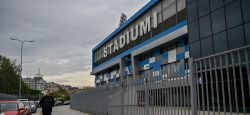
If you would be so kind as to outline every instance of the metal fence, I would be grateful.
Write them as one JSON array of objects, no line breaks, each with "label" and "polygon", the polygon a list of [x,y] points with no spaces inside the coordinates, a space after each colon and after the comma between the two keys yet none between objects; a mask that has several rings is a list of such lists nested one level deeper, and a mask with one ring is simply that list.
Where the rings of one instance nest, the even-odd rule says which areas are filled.
[{"label": "metal fence", "polygon": [[71,96],[71,108],[92,114],[93,115],[221,115],[250,115],[250,77],[249,73],[250,47],[246,47],[240,48],[195,60],[190,59],[166,65],[162,65],[159,73],[154,72],[150,69],[143,72],[142,71],[140,76],[132,78],[127,78],[118,83],[111,83],[86,91],[76,93]]}]

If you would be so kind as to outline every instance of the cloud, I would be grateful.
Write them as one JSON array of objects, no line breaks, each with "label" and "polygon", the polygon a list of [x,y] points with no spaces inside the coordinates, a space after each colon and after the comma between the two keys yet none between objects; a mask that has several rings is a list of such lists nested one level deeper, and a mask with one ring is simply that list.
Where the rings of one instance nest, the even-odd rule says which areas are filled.
[{"label": "cloud", "polygon": [[78,87],[89,86],[94,86],[94,76],[88,75],[90,71],[86,72],[88,71],[80,71],[76,72],[70,73],[65,73],[59,76],[45,76],[44,79],[48,81],[50,81],[61,84],[69,85]]},{"label": "cloud", "polygon": [[[10,40],[9,37],[36,41],[33,43],[25,43],[23,53],[23,75],[30,74],[34,75],[38,70],[38,68],[41,68],[42,73],[49,77],[50,76],[60,76],[64,79],[64,75],[68,73],[83,72],[84,76],[88,76],[91,69],[91,49],[100,42],[118,27],[118,24],[121,13],[125,13],[129,17],[146,4],[149,0],[98,0],[41,0],[37,1],[31,0],[0,0],[0,12],[1,16],[0,21],[0,54],[11,58],[17,60],[17,63],[20,63],[20,50],[21,44],[15,41]],[[82,79],[86,79],[83,76]]]}]

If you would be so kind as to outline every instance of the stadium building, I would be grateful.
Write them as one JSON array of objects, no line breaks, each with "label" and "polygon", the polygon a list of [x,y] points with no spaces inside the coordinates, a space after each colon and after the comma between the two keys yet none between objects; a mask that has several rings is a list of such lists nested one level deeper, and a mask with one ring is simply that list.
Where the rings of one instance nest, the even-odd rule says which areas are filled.
[{"label": "stadium building", "polygon": [[142,80],[149,75],[145,73],[151,72],[154,79],[163,79],[159,77],[160,69],[164,67],[168,69],[168,71],[181,74],[187,72],[185,65],[186,59],[190,57],[197,59],[250,44],[249,32],[250,26],[249,19],[250,13],[249,6],[250,2],[247,0],[203,0],[152,0],[142,8],[117,29],[95,47],[92,51],[92,64],[93,66],[91,74],[95,76],[95,83],[97,87],[108,83],[128,80],[132,78],[137,78]]},{"label": "stadium building", "polygon": [[94,114],[121,115],[136,115],[140,114],[151,115],[157,115],[164,114],[173,115],[182,114],[203,115],[208,114],[215,115],[223,113],[226,114],[250,114],[250,4],[250,0],[152,0],[126,21],[117,29],[95,47],[92,51],[93,66],[91,74],[95,76],[95,81],[96,87],[89,91],[75,94],[71,99],[75,109],[86,111]]},{"label": "stadium building", "polygon": [[131,78],[136,77],[143,79],[148,71],[152,72],[155,77],[159,76],[161,66],[168,64],[171,66],[179,66],[179,70],[183,69],[179,62],[189,57],[188,38],[187,31],[186,8],[186,4],[184,0],[162,0],[164,1],[156,0],[152,0],[130,18],[122,25],[116,30],[112,33],[100,43],[93,49],[93,67],[92,74],[96,76],[95,82],[97,86],[103,85],[112,82],[116,82],[122,80],[127,80]]}]

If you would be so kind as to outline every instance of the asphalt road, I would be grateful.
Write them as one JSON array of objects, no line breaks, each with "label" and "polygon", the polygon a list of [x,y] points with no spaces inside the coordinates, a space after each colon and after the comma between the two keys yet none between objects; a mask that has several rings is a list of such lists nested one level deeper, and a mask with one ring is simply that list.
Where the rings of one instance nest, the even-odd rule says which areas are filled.
[{"label": "asphalt road", "polygon": [[[64,105],[66,106],[57,106],[53,108],[52,115],[90,115],[85,113],[84,113],[74,110],[70,109],[69,105]],[[40,108],[38,108],[36,113],[32,114],[33,115],[42,115],[42,109]]]}]

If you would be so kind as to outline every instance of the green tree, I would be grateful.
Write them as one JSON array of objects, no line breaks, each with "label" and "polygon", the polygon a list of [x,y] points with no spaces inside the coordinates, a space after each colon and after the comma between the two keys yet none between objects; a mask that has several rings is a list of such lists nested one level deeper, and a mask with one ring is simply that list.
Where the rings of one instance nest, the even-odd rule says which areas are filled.
[{"label": "green tree", "polygon": [[[10,94],[14,95],[18,95],[19,89],[19,81],[21,74],[20,74],[21,72],[20,65],[17,65],[15,60],[13,61],[12,62],[9,58],[0,55],[0,93]],[[40,94],[41,92],[39,91],[30,89],[29,86],[27,86],[22,80],[22,94],[27,95],[31,95]]]},{"label": "green tree", "polygon": [[70,99],[70,95],[68,91],[62,88],[59,88],[59,90],[55,92],[52,93],[52,96],[55,98],[59,98],[63,100],[63,101],[68,100]]}]

